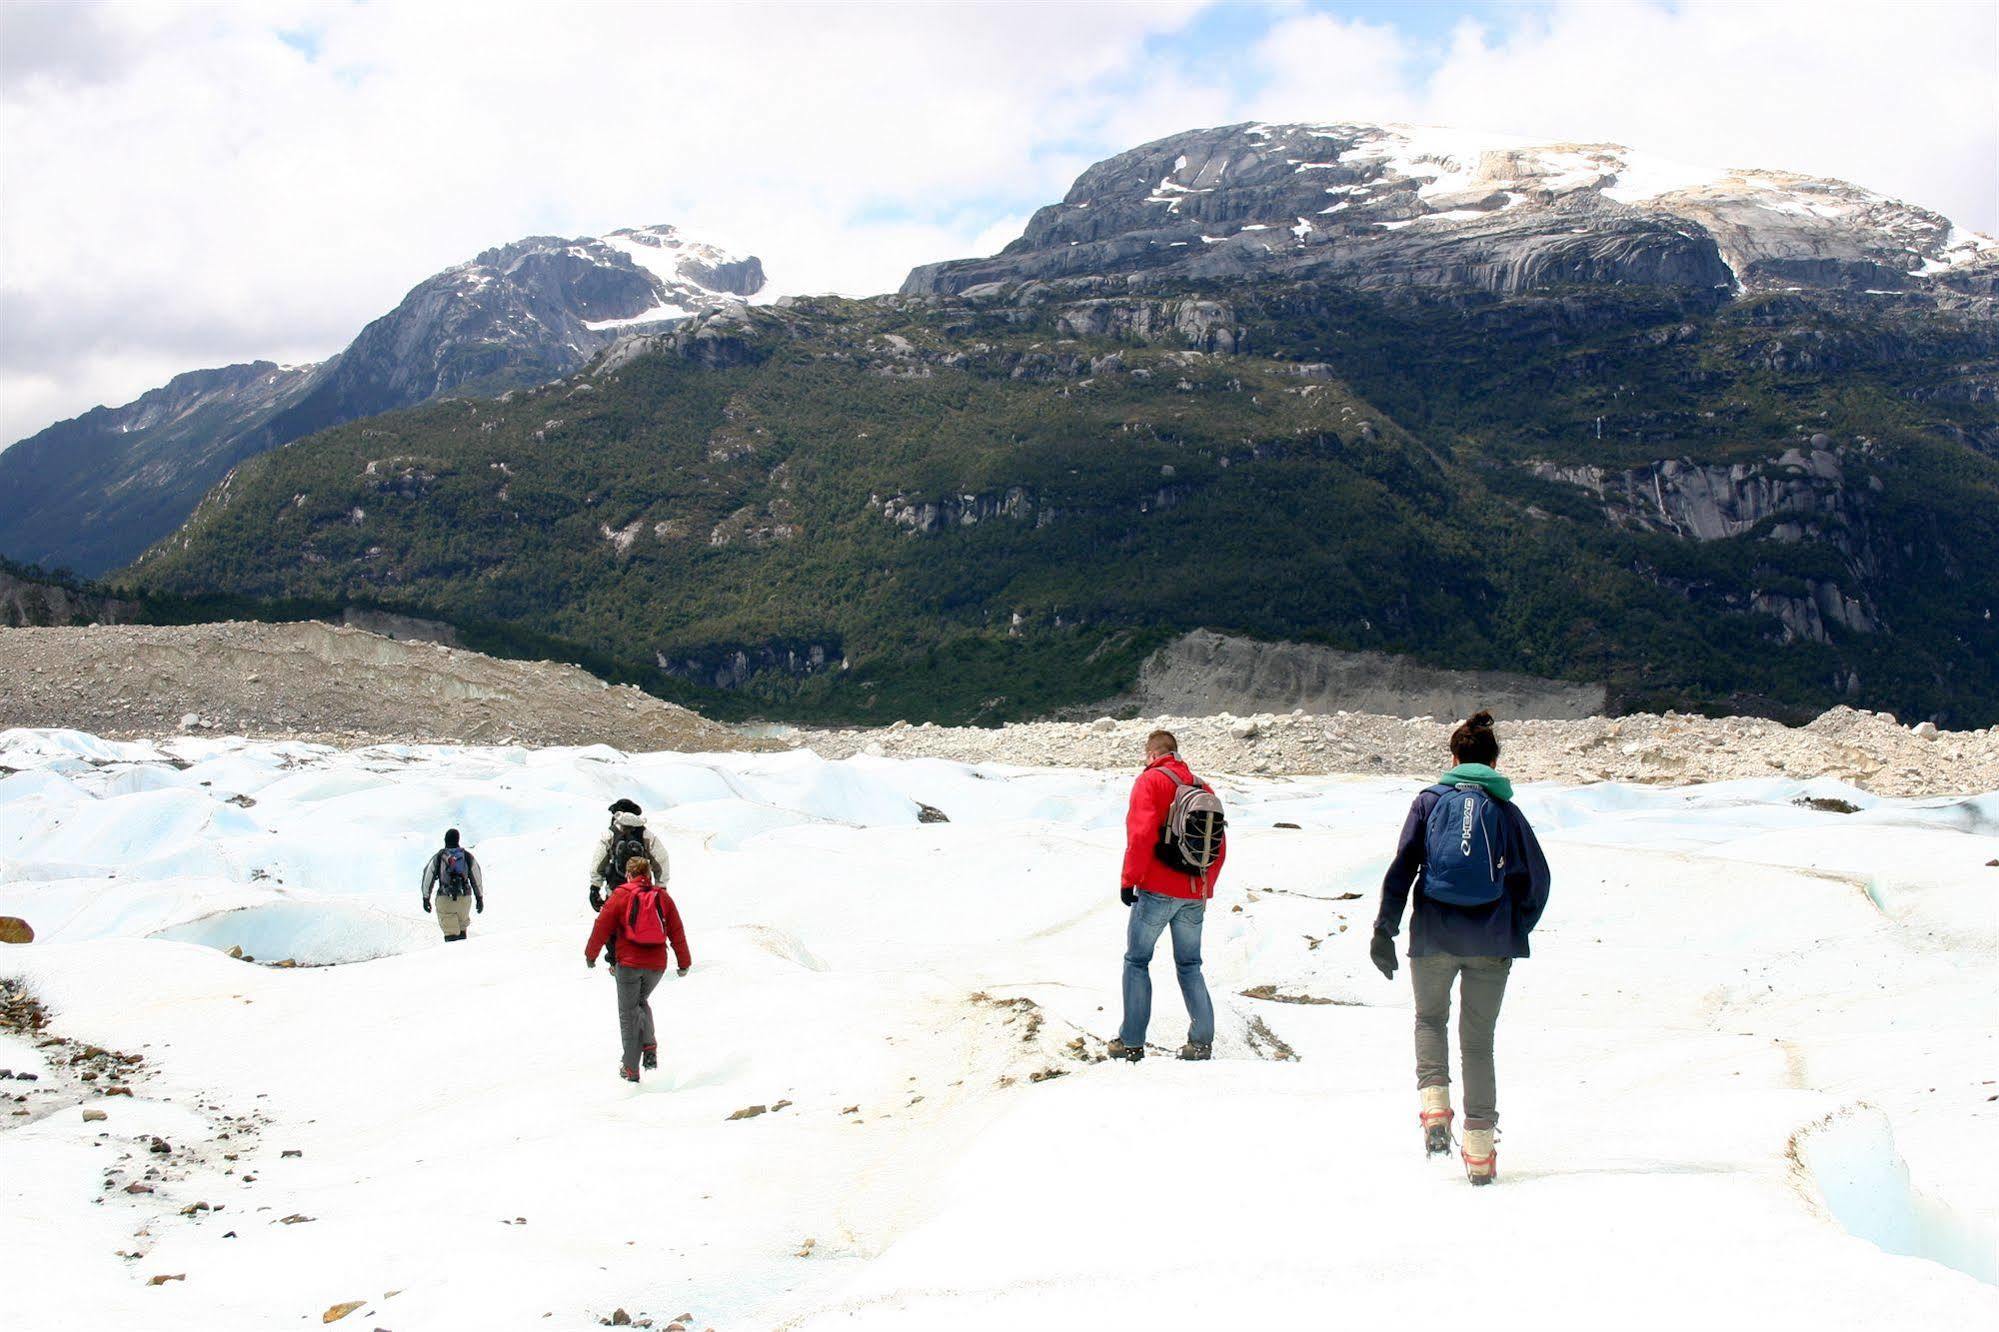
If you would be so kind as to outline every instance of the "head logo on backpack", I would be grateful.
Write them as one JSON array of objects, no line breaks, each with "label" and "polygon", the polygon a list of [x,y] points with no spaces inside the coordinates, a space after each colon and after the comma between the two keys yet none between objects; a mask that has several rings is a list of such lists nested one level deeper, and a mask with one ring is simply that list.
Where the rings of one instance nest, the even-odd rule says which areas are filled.
[{"label": "head logo on backpack", "polygon": [[1438,785],[1439,798],[1426,819],[1426,856],[1420,891],[1431,900],[1459,906],[1480,906],[1497,901],[1504,895],[1504,860],[1500,809],[1493,797],[1476,784],[1467,783],[1454,786]]},{"label": "head logo on backpack", "polygon": [[1161,830],[1156,854],[1161,863],[1178,872],[1204,880],[1220,854],[1225,831],[1225,816],[1220,798],[1206,784],[1183,781],[1170,767],[1161,767],[1162,771],[1173,781],[1176,791]]},{"label": "head logo on backpack", "polygon": [[453,846],[445,848],[441,853],[438,877],[442,892],[445,896],[454,898],[463,896],[472,890],[469,855],[463,848]]},{"label": "head logo on backpack", "polygon": [[657,946],[667,943],[665,904],[665,893],[656,885],[646,882],[632,891],[623,931],[623,939],[634,944],[646,946]]}]

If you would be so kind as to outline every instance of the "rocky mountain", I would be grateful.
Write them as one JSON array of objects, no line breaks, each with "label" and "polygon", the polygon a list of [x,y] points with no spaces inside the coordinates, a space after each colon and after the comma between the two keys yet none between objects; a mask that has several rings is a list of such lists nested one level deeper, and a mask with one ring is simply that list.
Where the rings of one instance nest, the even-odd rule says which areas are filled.
[{"label": "rocky mountain", "polygon": [[765,285],[761,265],[684,236],[669,225],[580,239],[533,237],[491,250],[419,283],[394,310],[369,324],[341,354],[316,365],[283,367],[265,361],[185,374],[121,408],[100,408],[50,427],[0,453],[0,555],[93,575],[121,566],[182,523],[202,494],[241,460],[326,427],[445,395],[494,393],[572,371],[629,330],[655,327],[745,301]]},{"label": "rocky mountain", "polygon": [[46,577],[0,558],[0,628],[37,627],[132,623],[145,618],[145,607],[138,602],[111,596],[90,588]]},{"label": "rocky mountain", "polygon": [[1719,294],[1795,287],[1989,296],[1999,294],[1999,242],[1957,230],[1942,216],[1839,181],[1768,170],[1714,170],[1653,158],[1617,145],[1553,143],[1432,128],[1342,124],[1237,125],[1185,132],[1122,153],[1085,170],[1062,201],[1037,211],[1022,236],[997,256],[929,265],[912,271],[902,290],[908,294],[973,294],[989,284],[1088,276],[1232,281],[1268,277],[1330,281],[1365,289],[1415,288],[1516,293],[1562,283],[1642,283]]},{"label": "rocky mountain", "polygon": [[1469,680],[1562,681],[1611,707],[1810,715],[1840,701],[1959,726],[1999,720],[1999,303],[1989,294],[1993,243],[1861,189],[1770,172],[1692,173],[1605,148],[1436,147],[1397,128],[1249,126],[1180,135],[1097,165],[1001,255],[918,269],[899,296],[725,307],[662,331],[629,330],[580,373],[495,400],[437,402],[333,429],[242,466],[132,572],[153,593],[337,600],[510,627],[587,647],[655,687],[709,690],[704,708],[815,718],[993,721],[1132,695],[1153,652],[1195,630],[1331,650],[1343,664],[1398,658]]}]

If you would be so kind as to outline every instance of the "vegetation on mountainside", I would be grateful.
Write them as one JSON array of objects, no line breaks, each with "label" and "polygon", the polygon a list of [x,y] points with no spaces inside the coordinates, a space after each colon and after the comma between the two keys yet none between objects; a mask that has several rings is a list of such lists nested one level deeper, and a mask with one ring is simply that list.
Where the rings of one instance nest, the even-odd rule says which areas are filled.
[{"label": "vegetation on mountainside", "polygon": [[[351,599],[577,643],[639,681],[727,682],[733,706],[808,719],[1004,720],[1116,694],[1169,634],[1194,627],[1411,654],[1435,664],[1607,681],[1618,704],[1800,714],[1842,699],[1973,724],[1999,717],[1999,641],[1984,609],[1999,603],[1999,466],[1976,446],[1999,437],[1999,412],[1945,392],[1954,363],[1996,354],[1988,334],[1940,315],[1854,313],[1837,301],[1746,300],[1718,310],[1634,289],[1429,304],[1274,285],[1198,294],[1231,301],[1252,353],[1213,355],[1062,333],[1062,306],[820,301],[758,315],[719,369],[670,350],[496,401],[448,401],[338,427],[246,463],[132,577],[153,592],[322,601]],[[1865,511],[1827,516],[1828,539],[1694,541],[1611,523],[1593,494],[1528,474],[1527,460],[1624,468],[1666,459],[1765,463],[1819,432],[1846,446]],[[1884,633],[1829,628],[1829,642],[1786,642],[1750,598],[1857,576],[1880,609]]]}]

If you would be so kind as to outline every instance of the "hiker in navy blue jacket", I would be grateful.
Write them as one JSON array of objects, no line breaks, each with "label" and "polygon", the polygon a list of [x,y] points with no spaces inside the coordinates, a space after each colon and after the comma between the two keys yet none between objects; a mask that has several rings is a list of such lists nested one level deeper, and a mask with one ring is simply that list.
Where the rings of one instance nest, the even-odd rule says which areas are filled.
[{"label": "hiker in navy blue jacket", "polygon": [[1460,1050],[1466,1087],[1464,1162],[1474,1185],[1496,1179],[1494,1031],[1513,959],[1529,957],[1528,938],[1548,904],[1549,868],[1531,826],[1512,801],[1512,784],[1494,769],[1499,751],[1490,712],[1480,711],[1455,730],[1450,741],[1455,766],[1417,796],[1402,829],[1395,857],[1384,877],[1381,903],[1370,948],[1371,960],[1391,980],[1398,965],[1393,941],[1412,893],[1409,954],[1415,995],[1415,1041],[1421,1120],[1429,1152],[1448,1151],[1451,1119],[1448,1029],[1453,983],[1460,987]]}]

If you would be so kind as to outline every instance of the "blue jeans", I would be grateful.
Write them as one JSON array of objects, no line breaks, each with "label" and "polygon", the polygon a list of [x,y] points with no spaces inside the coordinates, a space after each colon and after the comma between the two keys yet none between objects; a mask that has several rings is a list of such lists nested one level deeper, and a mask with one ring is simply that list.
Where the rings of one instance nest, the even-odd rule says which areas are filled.
[{"label": "blue jeans", "polygon": [[1202,900],[1182,899],[1139,890],[1136,904],[1130,909],[1123,979],[1124,1017],[1118,1038],[1128,1047],[1142,1047],[1151,1015],[1152,988],[1149,968],[1160,934],[1170,926],[1177,977],[1190,1019],[1189,1042],[1196,1044],[1212,1044],[1214,1032],[1214,1013],[1201,968],[1201,937],[1206,903]]}]

